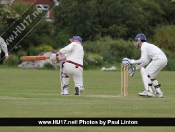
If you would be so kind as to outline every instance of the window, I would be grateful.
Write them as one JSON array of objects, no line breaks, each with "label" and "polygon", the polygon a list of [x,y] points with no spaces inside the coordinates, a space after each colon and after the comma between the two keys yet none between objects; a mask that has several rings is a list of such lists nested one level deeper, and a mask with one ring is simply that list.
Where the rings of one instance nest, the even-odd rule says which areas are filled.
[{"label": "window", "polygon": [[10,5],[15,1],[13,0],[0,0],[0,4],[10,4]]},{"label": "window", "polygon": [[49,5],[37,4],[36,7],[38,9],[42,9],[42,11],[46,13],[46,15],[47,13],[46,18],[49,18]]}]

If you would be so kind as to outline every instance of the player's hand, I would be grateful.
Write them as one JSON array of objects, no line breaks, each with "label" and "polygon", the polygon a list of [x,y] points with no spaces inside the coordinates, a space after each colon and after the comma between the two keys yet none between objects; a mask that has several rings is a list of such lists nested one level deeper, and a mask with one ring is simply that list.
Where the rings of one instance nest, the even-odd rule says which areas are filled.
[{"label": "player's hand", "polygon": [[132,64],[131,65],[131,60],[128,58],[123,58],[122,60],[122,64],[125,66],[131,66]]},{"label": "player's hand", "polygon": [[9,56],[5,56],[5,59],[8,60],[9,58]]},{"label": "player's hand", "polygon": [[132,78],[134,75],[134,74],[136,71],[137,70],[136,67],[133,68],[129,70],[129,74]]}]

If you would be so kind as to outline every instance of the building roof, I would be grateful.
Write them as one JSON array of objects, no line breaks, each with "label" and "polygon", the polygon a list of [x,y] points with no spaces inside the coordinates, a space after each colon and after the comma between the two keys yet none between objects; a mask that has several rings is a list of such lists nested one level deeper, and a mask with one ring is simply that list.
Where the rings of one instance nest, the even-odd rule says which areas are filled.
[{"label": "building roof", "polygon": [[[58,4],[58,0],[23,0],[21,1],[33,3],[36,2],[36,3],[40,2],[44,3],[43,2],[45,3],[46,1],[46,3],[51,2],[55,2],[53,3]],[[8,4],[12,5],[14,1],[15,2],[17,0],[0,0],[0,4]]]}]

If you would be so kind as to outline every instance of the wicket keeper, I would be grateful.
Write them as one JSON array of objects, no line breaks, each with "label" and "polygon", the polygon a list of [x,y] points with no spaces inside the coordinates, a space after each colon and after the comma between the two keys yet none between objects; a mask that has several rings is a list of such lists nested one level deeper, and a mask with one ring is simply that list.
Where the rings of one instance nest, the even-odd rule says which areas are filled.
[{"label": "wicket keeper", "polygon": [[[134,46],[141,49],[141,56],[139,60],[137,60],[126,58],[123,59],[122,62],[125,66],[130,66],[134,64],[139,64],[133,68],[129,70],[129,75],[133,77],[136,70],[140,69],[142,79],[145,89],[143,92],[138,93],[138,95],[143,96],[157,97],[161,98],[163,97],[163,93],[160,88],[161,84],[158,83],[157,76],[162,69],[167,65],[167,58],[164,52],[158,47],[153,44],[146,42],[146,36],[142,33],[140,33],[136,35],[135,38]],[[147,67],[145,68],[143,67],[147,65]],[[155,93],[152,92],[154,91]]]}]

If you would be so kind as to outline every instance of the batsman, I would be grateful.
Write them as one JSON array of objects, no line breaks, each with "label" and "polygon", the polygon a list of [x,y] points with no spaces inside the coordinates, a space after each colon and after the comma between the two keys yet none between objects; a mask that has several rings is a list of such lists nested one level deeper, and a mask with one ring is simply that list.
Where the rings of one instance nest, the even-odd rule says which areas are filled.
[{"label": "batsman", "polygon": [[68,95],[69,93],[69,79],[70,75],[72,76],[74,81],[75,87],[75,95],[80,95],[80,92],[84,91],[83,80],[83,65],[84,51],[82,43],[82,38],[79,36],[73,36],[70,40],[71,43],[63,48],[61,48],[56,54],[52,54],[50,57],[50,59],[54,64],[56,60],[57,61],[62,61],[62,63],[60,67],[60,73],[61,91],[61,95]]},{"label": "batsman", "polygon": [[[143,92],[138,93],[138,95],[143,96],[156,97],[161,98],[163,97],[163,93],[160,88],[161,85],[158,83],[157,76],[160,71],[167,65],[167,58],[163,51],[159,48],[153,44],[146,42],[146,36],[142,33],[140,33],[136,35],[134,44],[135,46],[136,47],[141,49],[141,56],[139,60],[136,60],[127,58],[123,58],[122,63],[124,64],[122,65],[129,66],[134,65],[136,66],[135,67],[129,70],[129,75],[133,77],[135,72],[136,72],[139,68],[141,73],[142,79],[145,89]],[[146,68],[143,67],[146,66]],[[139,65],[135,65],[136,64],[137,64]]]}]

